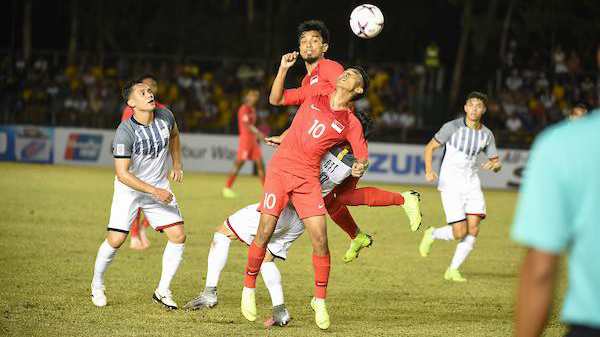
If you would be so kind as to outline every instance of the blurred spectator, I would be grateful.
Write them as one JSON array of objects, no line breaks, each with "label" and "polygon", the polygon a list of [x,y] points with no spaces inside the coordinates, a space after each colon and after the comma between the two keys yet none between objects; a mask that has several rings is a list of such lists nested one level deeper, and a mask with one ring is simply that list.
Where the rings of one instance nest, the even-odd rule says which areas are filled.
[{"label": "blurred spectator", "polygon": [[553,56],[554,70],[555,74],[559,75],[567,73],[568,71],[566,64],[566,56],[560,45],[559,44],[553,54]]},{"label": "blurred spectator", "polygon": [[506,84],[507,88],[511,91],[518,91],[521,87],[523,83],[522,79],[519,75],[519,73],[517,69],[513,69],[510,76],[506,79]]},{"label": "blurred spectator", "polygon": [[511,115],[506,121],[506,129],[512,132],[518,132],[522,131],[523,125],[523,124],[520,118],[515,115]]}]

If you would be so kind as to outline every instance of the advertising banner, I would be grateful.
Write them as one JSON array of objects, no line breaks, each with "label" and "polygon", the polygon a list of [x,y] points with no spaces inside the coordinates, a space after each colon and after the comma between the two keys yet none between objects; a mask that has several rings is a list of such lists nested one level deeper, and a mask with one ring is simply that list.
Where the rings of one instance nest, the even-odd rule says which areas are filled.
[{"label": "advertising banner", "polygon": [[[415,145],[380,143],[369,143],[370,168],[361,181],[391,183],[409,185],[435,185],[425,182],[425,168],[423,156],[424,145]],[[115,130],[103,130],[79,128],[65,128],[59,127],[54,129],[54,162],[58,164],[103,166],[112,167],[114,163],[112,152],[112,142]],[[182,133],[181,137],[184,166],[185,171],[195,172],[228,173],[237,157],[238,137],[234,135],[226,135]],[[528,158],[529,152],[524,150],[506,150],[500,149],[499,154],[504,166],[498,174],[483,169],[479,170],[483,188],[513,189],[519,187],[523,170]],[[30,160],[43,157],[47,152],[42,151],[44,148],[40,142],[40,134],[29,130],[29,138],[24,136],[18,137],[11,128],[0,127],[0,160],[23,160],[24,156]],[[261,148],[266,165],[275,149],[263,143]],[[443,153],[443,148],[434,153],[433,167],[438,173]],[[247,163],[242,167],[241,174],[252,174],[253,164]],[[479,155],[478,166],[486,160],[485,156]],[[31,134],[37,134],[37,142],[32,141]],[[49,134],[48,128],[37,128]],[[18,138],[20,143],[16,145]]]},{"label": "advertising banner", "polygon": [[53,157],[53,128],[49,127],[25,125],[11,125],[7,126],[0,126],[0,161],[13,161],[39,163],[52,163]]},{"label": "advertising banner", "polygon": [[71,128],[57,127],[55,130],[55,144],[54,163],[59,164],[79,165],[88,166],[114,166],[114,162],[112,154],[112,142],[115,132],[114,130],[106,130],[79,128]]}]

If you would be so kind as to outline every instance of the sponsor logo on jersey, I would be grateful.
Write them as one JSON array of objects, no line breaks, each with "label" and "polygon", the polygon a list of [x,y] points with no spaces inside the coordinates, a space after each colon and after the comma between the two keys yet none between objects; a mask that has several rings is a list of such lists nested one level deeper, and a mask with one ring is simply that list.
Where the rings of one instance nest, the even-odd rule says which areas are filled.
[{"label": "sponsor logo on jersey", "polygon": [[310,83],[309,85],[311,86],[316,83],[318,82],[318,75],[316,75],[310,78]]},{"label": "sponsor logo on jersey", "polygon": [[334,120],[331,125],[332,128],[339,133],[341,133],[343,131],[344,127],[345,126],[336,120]]},{"label": "sponsor logo on jersey", "polygon": [[319,210],[320,209],[323,209],[325,205],[323,204],[322,204],[318,205]]},{"label": "sponsor logo on jersey", "polygon": [[322,111],[318,108],[313,104],[312,103],[310,107],[315,110],[320,111]]},{"label": "sponsor logo on jersey", "polygon": [[[97,161],[99,157],[101,149],[103,136],[100,134],[92,134],[70,133],[68,139],[64,155],[64,160],[75,161]],[[123,154],[124,152],[124,146],[123,148]]]}]

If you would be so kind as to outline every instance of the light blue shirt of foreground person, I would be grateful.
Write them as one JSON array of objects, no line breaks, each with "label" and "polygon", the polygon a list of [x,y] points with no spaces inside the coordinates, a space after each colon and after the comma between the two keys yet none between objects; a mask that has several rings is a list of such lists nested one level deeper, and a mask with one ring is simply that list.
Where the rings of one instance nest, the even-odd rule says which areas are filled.
[{"label": "light blue shirt of foreground person", "polygon": [[542,133],[535,142],[525,172],[523,184],[521,188],[515,220],[511,235],[514,240],[524,245],[544,252],[558,255],[563,252],[568,252],[568,287],[561,314],[562,321],[571,324],[600,328],[600,111],[596,110],[584,119],[576,122],[562,123]]}]

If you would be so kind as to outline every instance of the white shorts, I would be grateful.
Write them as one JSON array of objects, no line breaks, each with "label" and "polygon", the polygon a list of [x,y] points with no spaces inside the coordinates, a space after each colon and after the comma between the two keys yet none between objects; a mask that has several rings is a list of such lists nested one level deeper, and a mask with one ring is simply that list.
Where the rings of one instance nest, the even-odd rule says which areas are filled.
[{"label": "white shorts", "polygon": [[[114,192],[109,223],[107,229],[110,230],[124,233],[128,233],[131,225],[136,216],[139,208],[141,209],[149,223],[155,230],[160,230],[183,222],[175,196],[173,194],[173,200],[168,204],[157,201],[152,195],[132,189],[115,179],[114,188]],[[155,186],[166,189],[172,193],[167,180],[164,181]]]},{"label": "white shorts", "polygon": [[480,188],[461,191],[459,190],[446,190],[440,191],[443,206],[446,216],[447,223],[451,224],[463,221],[465,220],[467,215],[476,215],[484,219],[486,215],[486,207],[484,197]]},{"label": "white shorts", "polygon": [[[285,260],[291,244],[303,233],[305,228],[302,222],[299,218],[294,208],[288,205],[283,209],[277,222],[275,230],[267,247],[270,253],[275,257]],[[256,235],[259,224],[261,213],[257,211],[259,203],[248,206],[238,211],[229,217],[226,221],[228,228],[237,236],[239,240],[249,245],[251,244]]]}]

